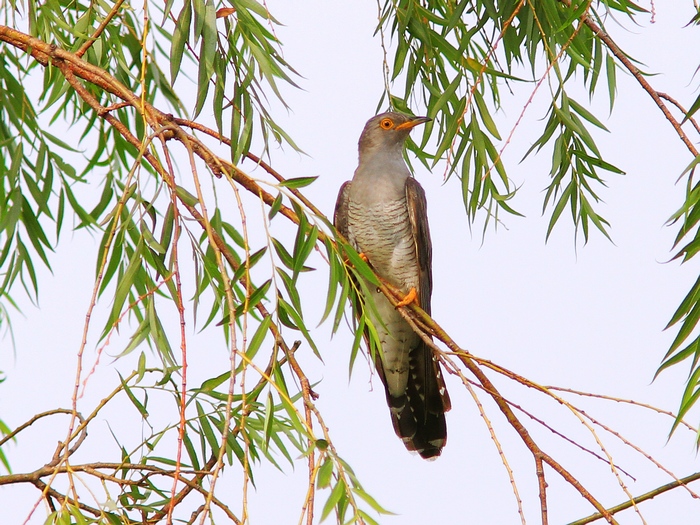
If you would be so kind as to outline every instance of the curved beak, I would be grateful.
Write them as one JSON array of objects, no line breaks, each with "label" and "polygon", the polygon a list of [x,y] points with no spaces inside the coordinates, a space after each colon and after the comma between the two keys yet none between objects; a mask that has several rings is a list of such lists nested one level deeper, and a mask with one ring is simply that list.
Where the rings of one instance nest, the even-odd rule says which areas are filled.
[{"label": "curved beak", "polygon": [[428,122],[433,119],[429,117],[412,117],[412,119],[395,127],[396,130],[402,130],[409,129],[409,130],[418,125]]}]

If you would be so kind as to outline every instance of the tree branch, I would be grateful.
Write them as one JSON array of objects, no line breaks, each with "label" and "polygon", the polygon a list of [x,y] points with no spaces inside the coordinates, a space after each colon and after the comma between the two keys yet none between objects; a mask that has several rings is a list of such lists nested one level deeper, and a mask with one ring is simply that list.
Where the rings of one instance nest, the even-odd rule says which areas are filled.
[{"label": "tree branch", "polygon": [[[700,479],[700,472],[698,472],[661,486],[653,490],[613,507],[607,509],[607,512],[614,514],[627,509],[634,505],[651,499],[670,490],[687,484]],[[571,523],[568,525],[584,525],[595,521],[603,517],[602,513],[597,513]]]},{"label": "tree branch", "polygon": [[[693,156],[697,157],[699,153],[696,147],[685,133],[680,124],[671,113],[668,108],[663,102],[661,94],[654,89],[646,79],[644,75],[632,62],[624,52],[614,41],[605,30],[596,23],[586,11],[581,15],[580,20],[589,27],[595,36],[599,38],[619,61],[627,69],[654,101],[679,136],[682,141]],[[570,9],[572,0],[559,0]]]}]

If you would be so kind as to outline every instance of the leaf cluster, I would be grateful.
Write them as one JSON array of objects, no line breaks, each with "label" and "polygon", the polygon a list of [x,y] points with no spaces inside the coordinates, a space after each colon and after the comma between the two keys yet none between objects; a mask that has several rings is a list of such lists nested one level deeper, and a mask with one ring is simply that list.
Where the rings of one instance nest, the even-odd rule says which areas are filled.
[{"label": "leaf cluster", "polygon": [[[30,8],[25,18],[33,36],[70,52],[80,67],[80,80],[57,60],[35,61],[18,47],[0,46],[0,203],[0,300],[7,303],[17,282],[35,299],[40,289],[35,263],[48,265],[66,224],[99,235],[94,279],[96,300],[108,307],[98,335],[98,353],[109,347],[113,334],[128,331],[116,357],[139,354],[136,372],[120,380],[116,393],[126,398],[149,431],[137,447],[127,448],[119,431],[113,433],[121,455],[108,477],[91,474],[118,486],[114,510],[88,509],[69,494],[45,492],[50,502],[62,504],[48,519],[56,523],[159,521],[181,501],[172,491],[174,472],[185,469],[187,491],[202,494],[201,513],[213,503],[235,524],[239,519],[214,496],[214,483],[224,464],[254,485],[257,466],[267,462],[281,469],[305,459],[309,465],[309,491],[301,515],[314,518],[313,497],[317,489],[326,496],[320,515],[322,520],[334,513],[338,523],[375,523],[369,512],[385,513],[338,453],[314,401],[315,392],[294,354],[301,347],[322,358],[304,302],[302,281],[319,279],[313,272],[320,260],[330,268],[322,318],[337,332],[351,305],[354,339],[348,363],[351,371],[364,340],[373,359],[379,352],[370,291],[383,286],[370,267],[300,193],[314,178],[284,179],[250,151],[255,145],[265,151],[271,141],[297,146],[273,120],[269,98],[284,106],[283,90],[295,85],[296,72],[285,60],[274,28],[279,24],[261,1],[233,0],[226,5],[207,0],[170,1],[156,7],[158,21],[131,3],[50,1]],[[641,9],[627,0],[589,1],[387,0],[382,7],[379,31],[389,31],[396,45],[387,85],[402,85],[402,93],[385,93],[382,101],[401,111],[422,105],[435,121],[425,126],[422,138],[409,146],[420,162],[433,168],[445,160],[447,177],[457,176],[469,221],[485,210],[485,226],[503,212],[518,215],[512,201],[517,192],[502,154],[513,133],[503,135],[495,118],[509,90],[548,88],[548,106],[540,133],[525,156],[547,150],[553,158],[542,209],[551,211],[547,237],[568,208],[575,228],[588,240],[591,225],[609,237],[608,223],[598,210],[604,173],[623,174],[605,159],[594,139],[595,130],[607,131],[599,119],[570,93],[571,82],[581,82],[590,97],[602,89],[613,106],[619,59],[585,20],[601,21],[610,14],[634,17]],[[683,325],[661,369],[691,357],[693,369],[679,419],[700,395],[700,338],[687,342],[700,319],[700,280],[670,321]],[[192,352],[189,325],[217,335],[228,358],[226,366],[213,366],[198,388],[187,387],[187,358]],[[678,255],[688,259],[697,253],[700,188],[689,179],[687,204],[673,218],[683,225],[676,243],[686,240]],[[230,184],[225,206],[219,205],[220,180],[212,178],[214,198],[204,190],[197,162]],[[198,130],[228,146],[225,161],[190,130]],[[251,158],[273,179],[255,180],[238,167]],[[195,116],[205,115],[210,107],[217,131],[183,118],[189,108]],[[197,88],[190,109],[176,94],[187,81]],[[287,236],[270,233],[281,215],[295,223]],[[32,98],[32,83],[39,75],[38,64],[45,65],[40,93]],[[265,238],[249,238],[251,220],[264,227]],[[54,474],[72,476],[68,452]],[[163,423],[154,421],[164,394],[168,400]],[[240,192],[241,187],[254,195],[255,217]],[[517,421],[506,400],[494,391],[494,400]],[[478,367],[464,350],[452,348],[468,366]],[[19,7],[11,1],[4,8],[15,16]],[[162,103],[178,117],[154,109]],[[9,461],[0,449],[0,461],[9,471]],[[37,475],[38,482],[55,472],[50,469]],[[191,161],[178,163],[176,152]],[[0,433],[10,433],[0,420]],[[94,421],[102,405],[86,421]]]},{"label": "leaf cluster", "polygon": [[[447,161],[446,176],[457,175],[461,181],[463,199],[468,218],[474,221],[480,209],[486,212],[485,227],[491,219],[498,220],[499,210],[519,215],[510,203],[517,190],[509,176],[502,155],[511,138],[504,140],[491,114],[501,108],[502,90],[532,89],[531,99],[544,81],[548,82],[551,98],[547,123],[539,138],[534,140],[532,152],[550,143],[553,150],[553,165],[543,206],[553,208],[548,235],[565,207],[569,207],[574,225],[587,239],[590,222],[607,236],[607,223],[593,208],[599,199],[595,187],[603,183],[598,171],[623,172],[603,159],[587,127],[591,125],[606,130],[597,118],[567,94],[566,84],[579,76],[592,97],[601,78],[605,76],[611,107],[616,93],[615,59],[587,25],[582,22],[582,16],[601,18],[590,2],[566,2],[555,0],[536,2],[501,2],[470,0],[455,2],[422,2],[415,0],[385,2],[379,30],[388,29],[398,43],[391,70],[393,80],[403,79],[403,93],[390,95],[390,105],[406,112],[413,105],[424,105],[435,123],[426,125],[420,144],[411,144],[411,149],[423,163],[434,166],[441,160]],[[604,12],[617,12],[631,16],[640,9],[630,1],[595,3]]]}]

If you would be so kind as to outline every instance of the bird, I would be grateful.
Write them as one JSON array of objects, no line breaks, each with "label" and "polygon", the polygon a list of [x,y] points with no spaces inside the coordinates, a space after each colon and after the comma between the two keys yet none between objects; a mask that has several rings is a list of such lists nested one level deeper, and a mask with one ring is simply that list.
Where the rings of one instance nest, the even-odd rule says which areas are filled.
[{"label": "bird", "polygon": [[[359,138],[359,163],[352,179],[341,186],[334,211],[334,227],[373,269],[378,275],[403,292],[405,296],[398,306],[404,306],[414,300],[426,313],[431,314],[432,276],[432,249],[427,216],[425,191],[409,171],[403,157],[405,142],[414,127],[432,120],[427,117],[418,117],[387,111],[368,120]],[[374,302],[375,308],[367,307],[367,314],[376,330],[381,349],[373,357],[377,373],[383,384],[394,430],[409,451],[417,452],[424,459],[433,459],[440,455],[447,439],[445,413],[452,408],[439,363],[426,342],[415,332],[393,304],[375,286],[360,287],[370,296],[356,304],[356,315],[362,315],[362,303]],[[365,331],[365,340],[369,347],[369,334]]]}]

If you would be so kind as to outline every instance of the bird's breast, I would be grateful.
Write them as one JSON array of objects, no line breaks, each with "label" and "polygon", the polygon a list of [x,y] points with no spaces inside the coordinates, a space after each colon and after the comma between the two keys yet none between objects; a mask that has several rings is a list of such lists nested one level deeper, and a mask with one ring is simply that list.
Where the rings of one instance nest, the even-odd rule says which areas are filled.
[{"label": "bird's breast", "polygon": [[365,203],[350,200],[348,212],[349,228],[357,249],[366,255],[378,274],[406,292],[412,287],[418,288],[419,270],[415,247],[405,195],[393,200]]}]

